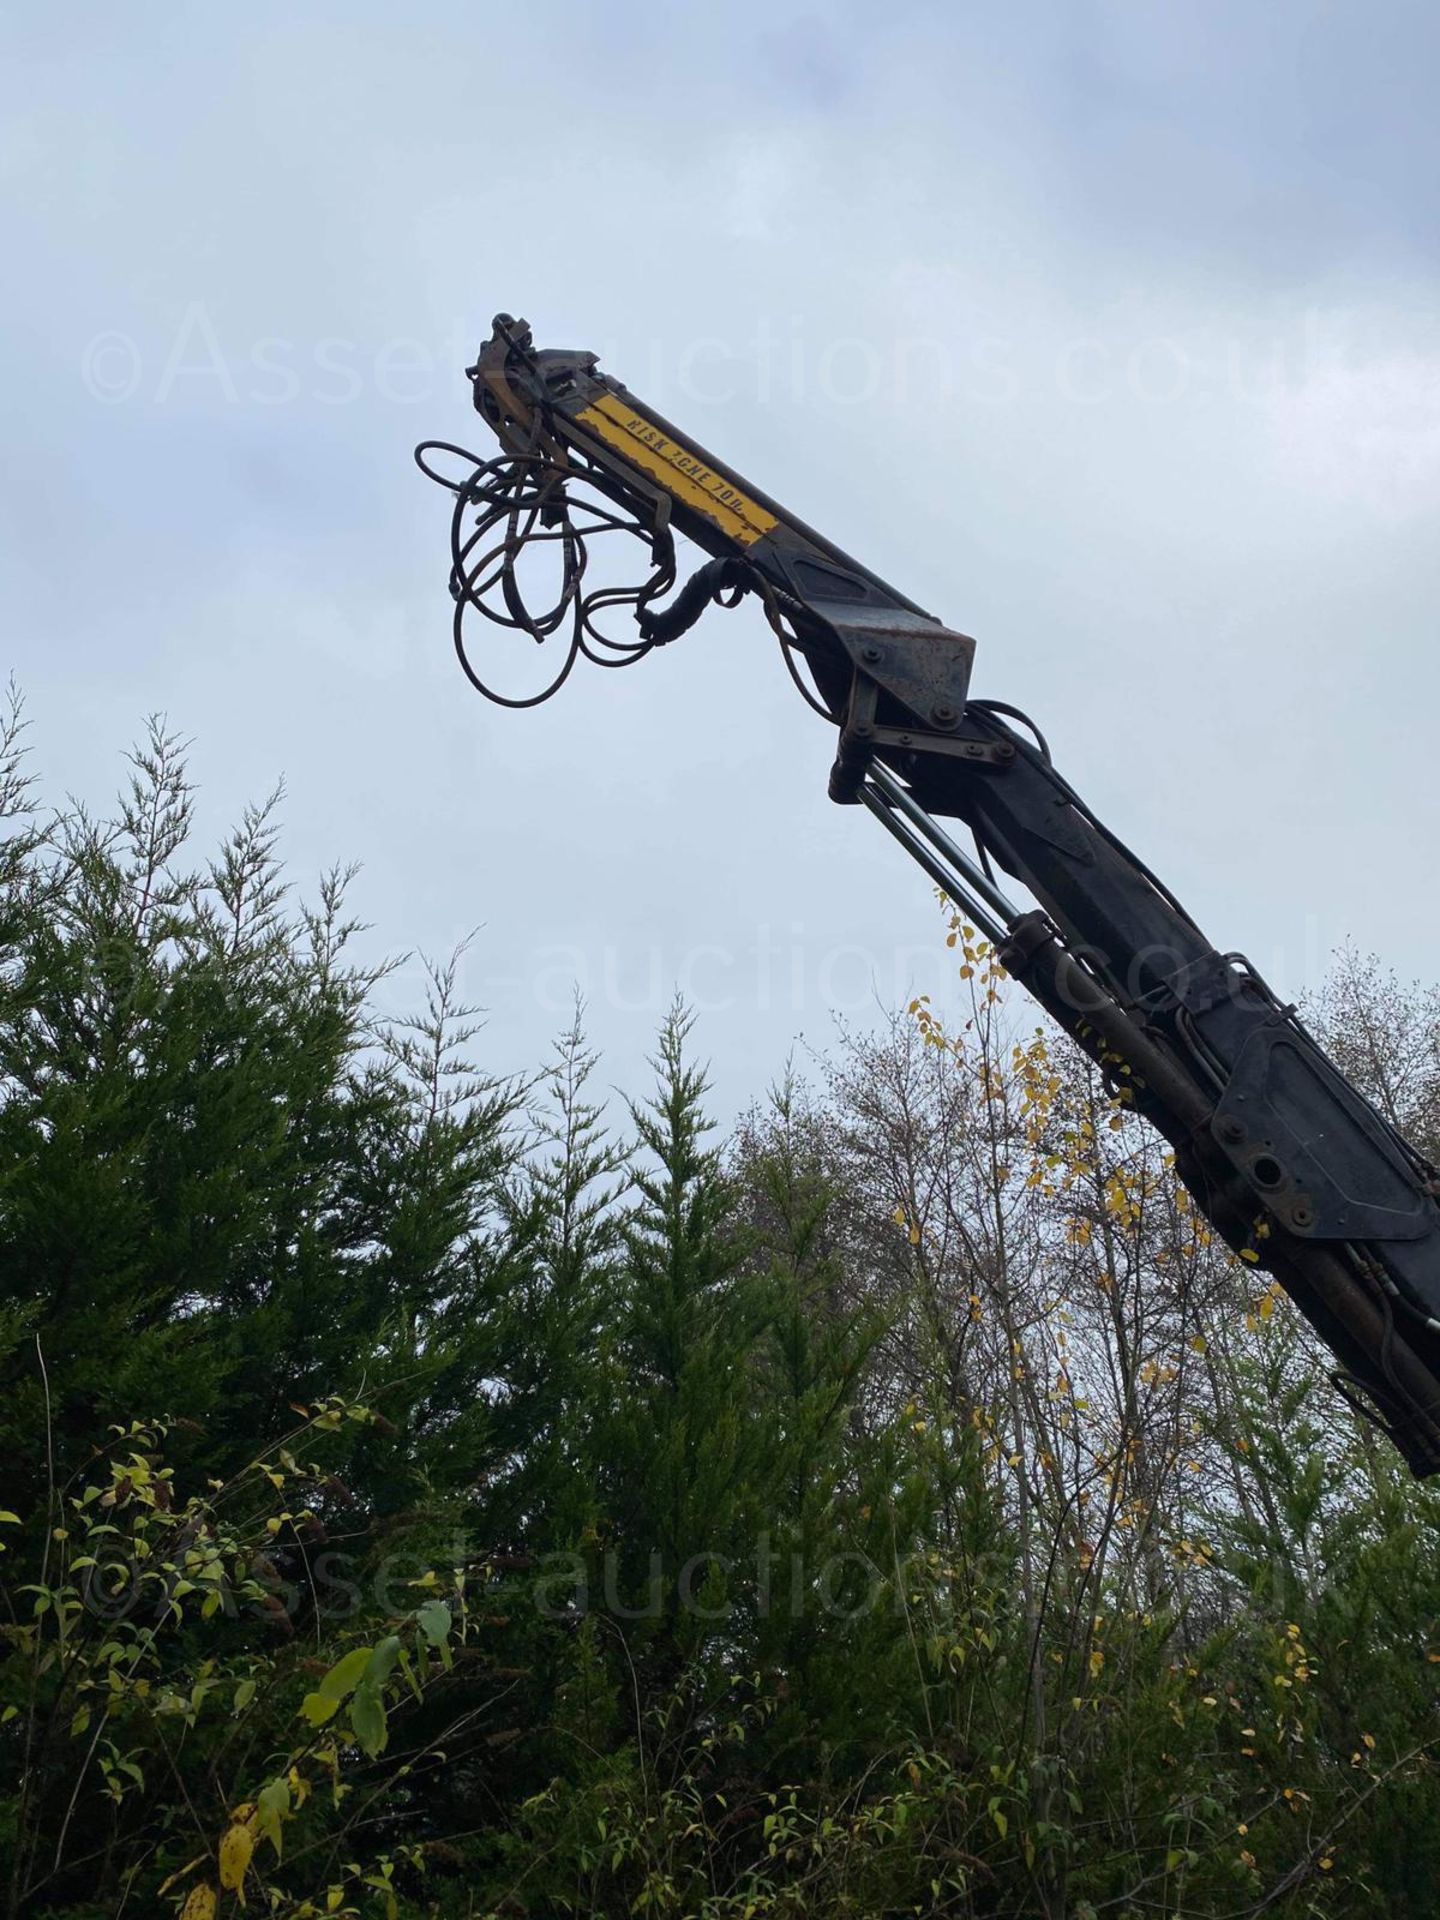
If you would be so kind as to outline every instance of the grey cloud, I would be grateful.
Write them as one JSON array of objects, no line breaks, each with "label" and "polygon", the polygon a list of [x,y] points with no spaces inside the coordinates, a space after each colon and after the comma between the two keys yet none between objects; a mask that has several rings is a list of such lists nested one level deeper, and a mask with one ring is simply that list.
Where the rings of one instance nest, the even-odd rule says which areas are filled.
[{"label": "grey cloud", "polygon": [[674,978],[692,988],[728,1103],[772,1074],[798,1031],[823,1042],[835,1002],[857,1010],[944,975],[933,902],[867,820],[824,801],[829,734],[797,704],[756,618],[722,615],[634,673],[577,679],[553,710],[508,717],[467,696],[449,656],[443,501],[409,465],[419,437],[478,438],[460,369],[498,306],[526,311],[543,339],[587,346],[764,486],[981,642],[978,688],[1032,707],[1080,787],[1155,863],[1213,932],[1298,989],[1347,932],[1414,972],[1432,972],[1440,919],[1420,853],[1440,827],[1429,761],[1440,425],[1432,113],[1420,90],[1437,30],[1425,8],[739,6],[719,12],[606,5],[285,8],[266,0],[240,14],[163,7],[12,14],[5,28],[0,223],[7,267],[5,549],[0,601],[53,786],[102,795],[133,723],[154,707],[194,734],[211,830],[284,770],[296,878],[356,853],[373,946],[443,948],[479,924],[465,967],[504,1065],[536,1058],[578,972],[615,1077],[633,1081]]}]

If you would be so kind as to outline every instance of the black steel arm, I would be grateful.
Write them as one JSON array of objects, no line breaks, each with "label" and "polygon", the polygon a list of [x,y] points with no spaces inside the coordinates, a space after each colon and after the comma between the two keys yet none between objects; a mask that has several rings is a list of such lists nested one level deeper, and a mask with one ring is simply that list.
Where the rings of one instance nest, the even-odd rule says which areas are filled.
[{"label": "black steel arm", "polygon": [[[477,407],[522,473],[586,482],[648,528],[662,585],[674,582],[670,529],[684,531],[713,558],[666,606],[647,588],[636,598],[643,639],[657,643],[685,631],[713,597],[755,591],[787,647],[802,656],[840,737],[829,788],[837,802],[864,804],[993,940],[1005,965],[1094,1059],[1131,1089],[1135,1106],[1167,1138],[1198,1207],[1225,1240],[1279,1278],[1419,1475],[1440,1470],[1440,1177],[1341,1074],[1295,1016],[1238,955],[1218,953],[1162,883],[1087,808],[1038,743],[1009,725],[1000,706],[967,698],[974,647],[786,511],[600,371],[593,354],[536,352],[524,324],[501,315],[472,372]],[[984,857],[1023,883],[1040,905],[1021,912],[933,816],[963,820]],[[480,590],[456,538],[457,625]],[[458,487],[457,527],[468,497]]]}]

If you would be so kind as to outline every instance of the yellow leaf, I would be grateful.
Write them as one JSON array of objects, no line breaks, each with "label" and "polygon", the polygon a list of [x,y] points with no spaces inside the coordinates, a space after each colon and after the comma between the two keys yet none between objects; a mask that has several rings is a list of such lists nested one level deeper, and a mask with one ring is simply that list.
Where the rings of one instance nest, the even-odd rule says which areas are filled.
[{"label": "yellow leaf", "polygon": [[1098,1648],[1093,1648],[1089,1656],[1089,1669],[1092,1676],[1098,1676],[1103,1668],[1105,1657],[1103,1651]]},{"label": "yellow leaf", "polygon": [[1192,1350],[1203,1355],[1207,1350],[1208,1342],[1203,1334],[1196,1334],[1190,1340],[1189,1344]]},{"label": "yellow leaf", "polygon": [[1367,1749],[1373,1750],[1376,1744],[1375,1737],[1371,1734],[1366,1732],[1361,1735],[1362,1742]]},{"label": "yellow leaf", "polygon": [[921,1230],[918,1223],[912,1223],[909,1229],[909,1240],[911,1245],[919,1245],[921,1240]]},{"label": "yellow leaf", "polygon": [[254,1848],[255,1841],[253,1828],[247,1824],[236,1824],[231,1826],[221,1840],[219,1848],[219,1869],[221,1886],[241,1894]]},{"label": "yellow leaf", "polygon": [[193,1887],[181,1911],[180,1920],[213,1920],[217,1910],[217,1895],[215,1889],[206,1882]]},{"label": "yellow leaf", "polygon": [[1239,1253],[1239,1257],[1246,1262],[1253,1264],[1257,1264],[1259,1259],[1259,1254],[1252,1248],[1247,1247],[1241,1249]]}]

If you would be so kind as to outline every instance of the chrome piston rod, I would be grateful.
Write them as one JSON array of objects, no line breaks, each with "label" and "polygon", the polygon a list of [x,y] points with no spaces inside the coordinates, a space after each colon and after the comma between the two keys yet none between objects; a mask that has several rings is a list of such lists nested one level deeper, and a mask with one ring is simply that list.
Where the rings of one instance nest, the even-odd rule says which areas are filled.
[{"label": "chrome piston rod", "polygon": [[873,761],[859,795],[864,804],[946,895],[955,900],[995,947],[999,945],[1021,914],[962,847],[924,810],[891,771],[877,761]]}]

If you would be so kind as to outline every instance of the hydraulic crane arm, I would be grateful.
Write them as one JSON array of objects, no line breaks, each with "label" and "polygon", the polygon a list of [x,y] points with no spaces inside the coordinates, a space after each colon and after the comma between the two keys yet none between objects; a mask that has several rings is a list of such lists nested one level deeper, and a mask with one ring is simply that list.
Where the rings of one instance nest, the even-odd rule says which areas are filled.
[{"label": "hydraulic crane arm", "polygon": [[[967,697],[975,643],[944,626],[604,375],[592,353],[536,351],[525,324],[501,315],[471,374],[476,405],[504,452],[485,462],[438,442],[417,450],[421,468],[455,492],[451,581],[459,656],[473,682],[490,694],[466,652],[466,617],[477,612],[543,639],[566,631],[570,647],[548,694],[582,654],[614,666],[679,636],[711,602],[758,594],[802,691],[840,730],[829,790],[835,801],[865,805],[997,947],[1000,959],[1168,1140],[1197,1206],[1230,1246],[1271,1271],[1297,1302],[1417,1474],[1440,1472],[1440,1175],[1356,1090],[1241,956],[1216,951],[1174,897],[1092,812],[1053,765],[1044,741],[1010,725],[1013,709]],[[586,557],[597,534],[619,530],[648,544],[653,573],[642,589],[583,591]],[[559,543],[565,580],[556,607],[534,616],[521,597],[514,562],[532,541]],[[674,529],[712,556],[675,595]],[[619,641],[603,632],[600,616],[619,605],[632,609],[639,637]],[[1024,884],[1039,908],[1020,911],[992,879],[994,865]],[[962,820],[977,845],[974,859],[934,816]],[[446,455],[468,464],[459,480],[436,469]],[[818,700],[796,670],[796,655],[807,666]]]}]

